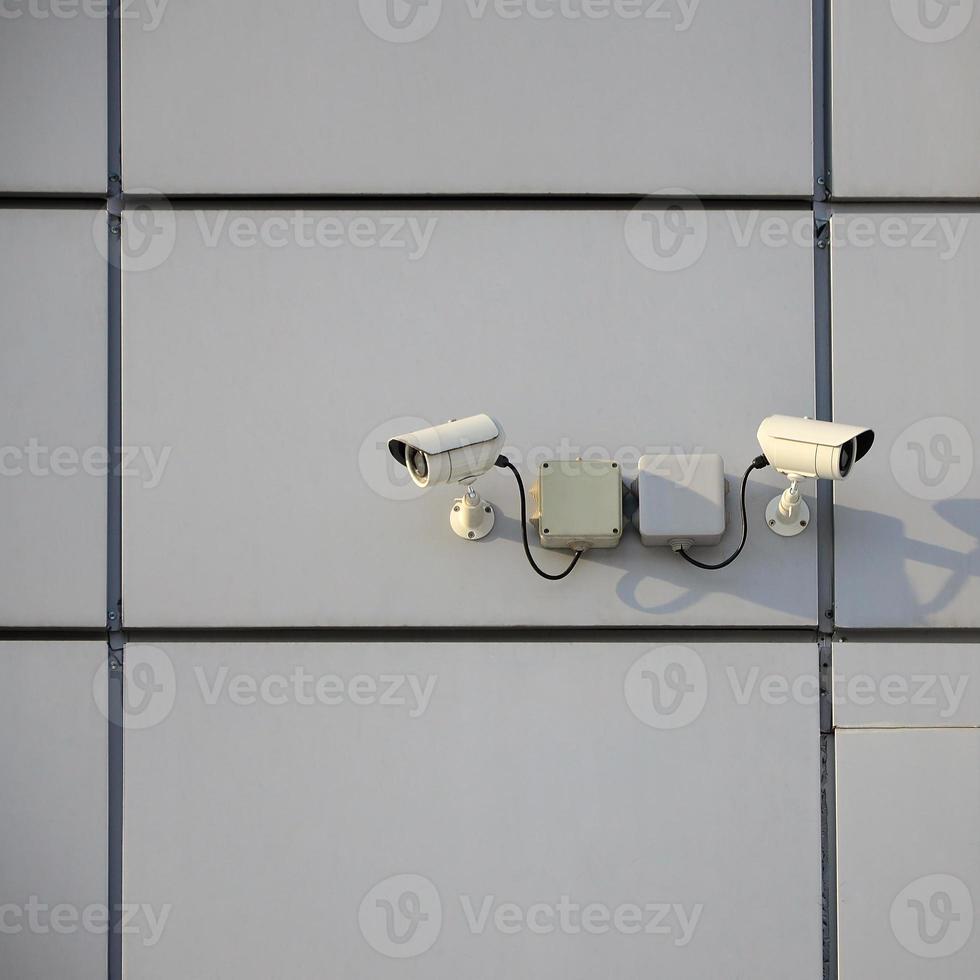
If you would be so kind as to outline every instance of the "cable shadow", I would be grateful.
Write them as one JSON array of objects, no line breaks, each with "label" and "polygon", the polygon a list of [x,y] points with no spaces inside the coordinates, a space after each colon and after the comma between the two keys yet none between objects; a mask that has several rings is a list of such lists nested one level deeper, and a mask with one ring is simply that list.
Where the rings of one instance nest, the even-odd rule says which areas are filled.
[{"label": "cable shadow", "polygon": [[[745,551],[734,564],[720,571],[701,571],[690,566],[664,548],[643,548],[635,529],[628,525],[622,544],[617,549],[587,551],[579,566],[581,572],[594,564],[622,571],[615,591],[621,603],[642,614],[662,616],[689,611],[708,596],[726,595],[788,615],[816,617],[816,559],[812,537],[805,543],[807,536],[816,533],[816,525],[799,538],[781,539],[768,533],[762,516],[775,488],[765,484],[750,485],[746,498],[749,517],[749,536]],[[838,504],[835,508],[836,528],[850,536],[849,551],[874,561],[874,595],[887,597],[888,603],[919,616],[935,615],[950,605],[980,574],[980,499],[956,499],[933,504],[934,511],[950,526],[973,537],[976,546],[966,553],[909,536],[901,519]],[[948,570],[951,574],[937,594],[924,603],[918,598],[905,567],[909,561]],[[737,545],[742,530],[737,505],[733,509],[730,495],[728,526],[724,540],[717,547],[697,549],[697,556],[710,563],[726,558]],[[520,521],[498,514],[495,536],[521,547]],[[533,526],[530,531],[532,549],[547,569],[560,568],[567,552],[542,550]],[[658,586],[682,591],[660,601],[644,601],[640,594]],[[800,575],[801,561],[813,572],[805,581]],[[806,497],[812,514],[816,514],[816,500]],[[890,560],[878,560],[880,553],[892,556]],[[801,560],[801,547],[808,549]]]}]

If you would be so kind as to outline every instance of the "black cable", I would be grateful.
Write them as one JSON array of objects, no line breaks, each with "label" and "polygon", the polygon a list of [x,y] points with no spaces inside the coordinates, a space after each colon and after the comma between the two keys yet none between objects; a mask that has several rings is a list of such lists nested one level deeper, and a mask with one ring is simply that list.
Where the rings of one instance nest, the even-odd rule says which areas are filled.
[{"label": "black cable", "polygon": [[582,557],[583,551],[577,551],[569,566],[562,572],[558,574],[550,574],[542,570],[536,563],[531,552],[528,539],[527,520],[527,504],[524,484],[518,469],[504,456],[500,456],[494,464],[498,467],[511,469],[517,481],[520,493],[521,509],[521,522],[523,545],[527,559],[534,571],[543,578],[552,581],[559,581],[568,576]]},{"label": "black cable", "polygon": [[726,560],[718,564],[704,564],[690,557],[682,548],[676,552],[687,562],[701,569],[708,570],[720,570],[732,564],[740,555],[746,543],[748,530],[748,525],[746,507],[746,490],[749,477],[754,470],[766,468],[769,464],[768,459],[763,455],[755,459],[745,472],[741,486],[740,502],[742,522],[742,538],[737,550]]}]

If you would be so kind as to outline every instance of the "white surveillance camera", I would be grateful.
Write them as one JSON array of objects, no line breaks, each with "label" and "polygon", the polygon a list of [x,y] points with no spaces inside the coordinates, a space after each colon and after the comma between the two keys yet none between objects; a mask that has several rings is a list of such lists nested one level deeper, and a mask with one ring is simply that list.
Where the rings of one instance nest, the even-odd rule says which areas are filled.
[{"label": "white surveillance camera", "polygon": [[502,427],[493,418],[484,414],[450,422],[398,436],[389,440],[388,447],[395,460],[406,467],[413,482],[422,489],[443,484],[466,484],[466,494],[455,501],[450,517],[451,526],[457,535],[469,540],[477,540],[488,535],[494,524],[493,507],[482,500],[470,484],[494,466],[500,454],[505,437]]},{"label": "white surveillance camera", "polygon": [[780,415],[775,415],[764,420],[758,431],[758,441],[770,464],[781,473],[790,477],[841,480],[847,477],[853,465],[867,454],[874,441],[874,432],[868,428]]},{"label": "white surveillance camera", "polygon": [[790,480],[791,486],[780,496],[771,501],[767,510],[767,521],[771,529],[782,536],[791,536],[801,533],[809,525],[809,510],[799,491],[799,482],[809,478],[839,480],[847,478],[854,464],[864,457],[872,447],[875,436],[873,431],[865,427],[780,415],[775,415],[764,420],[758,429],[758,441],[770,464]]}]

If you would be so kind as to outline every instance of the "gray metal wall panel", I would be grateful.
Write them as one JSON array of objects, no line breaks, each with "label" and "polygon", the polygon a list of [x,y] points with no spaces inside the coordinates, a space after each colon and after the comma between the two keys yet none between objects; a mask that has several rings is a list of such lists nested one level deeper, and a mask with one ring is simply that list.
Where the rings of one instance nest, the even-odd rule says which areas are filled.
[{"label": "gray metal wall panel", "polygon": [[976,365],[980,356],[980,335],[976,328],[980,305],[980,213],[867,213],[852,211],[834,217],[833,283],[835,416],[840,420],[873,425],[878,437],[872,452],[836,490],[837,623],[850,627],[980,627],[980,467],[974,463],[980,408],[976,387]]},{"label": "gray metal wall panel", "polygon": [[945,731],[838,732],[836,741],[837,781],[839,980],[864,980],[875,975],[895,980],[921,980],[934,977],[946,980],[973,980],[980,957],[980,931],[976,927],[976,911],[980,896],[980,849],[976,831],[980,820],[980,730]]},{"label": "gray metal wall panel", "polygon": [[[492,644],[211,644],[129,645],[127,670],[149,665],[159,689],[126,733],[126,896],[174,906],[163,938],[154,948],[127,938],[126,972],[146,980],[188,975],[389,977],[528,976],[558,978],[667,976],[685,980],[710,976],[720,962],[759,980],[821,977],[818,716],[815,698],[772,697],[771,678],[813,695],[816,659],[813,645]],[[672,911],[659,926],[664,934],[627,934],[612,921],[595,936],[540,911],[556,927],[542,935],[520,924],[512,935],[497,927],[497,906],[556,905],[562,897],[615,910],[623,903],[679,905],[699,921],[685,938]],[[380,902],[397,899],[404,886],[417,888],[425,921],[415,933],[398,917],[406,943],[388,944]],[[478,919],[488,895],[495,909],[482,930],[468,925],[466,907]],[[430,696],[424,701],[410,694],[410,678]],[[687,689],[675,702],[677,671]],[[404,873],[413,880],[374,887]]]},{"label": "gray metal wall panel", "polygon": [[920,197],[943,198],[980,196],[980,104],[975,96],[980,86],[980,17],[974,16],[975,0],[881,0],[875,3],[833,0],[833,186],[836,194],[846,197]]},{"label": "gray metal wall panel", "polygon": [[980,645],[961,643],[859,643],[836,643],[834,647],[835,699],[834,721],[837,728],[892,727],[940,728],[945,727],[980,727]]},{"label": "gray metal wall panel", "polygon": [[106,19],[97,2],[55,3],[8,0],[0,10],[0,130],[0,192],[105,193],[107,182],[106,143]]},{"label": "gray metal wall panel", "polygon": [[0,910],[3,932],[0,942],[0,975],[18,980],[63,977],[75,980],[104,980],[106,967],[106,774],[107,724],[93,697],[93,683],[106,657],[105,644],[0,642],[0,738],[5,749],[0,757],[0,823],[4,834],[0,850]]},{"label": "gray metal wall panel", "polygon": [[[600,453],[620,457],[628,474],[642,451],[720,451],[735,482],[759,450],[754,436],[760,419],[776,410],[807,415],[813,408],[812,247],[767,245],[763,227],[811,227],[807,212],[689,215],[701,241],[676,272],[651,271],[631,254],[623,229],[646,228],[640,216],[618,211],[512,211],[306,212],[309,222],[337,221],[350,233],[396,218],[435,223],[428,249],[416,260],[392,247],[304,247],[277,224],[271,237],[286,245],[241,247],[242,221],[282,221],[284,213],[158,213],[160,252],[128,260],[124,297],[125,441],[171,452],[159,485],[125,481],[125,620],[131,626],[462,625],[795,625],[816,623],[815,532],[787,541],[765,532],[764,505],[783,483],[771,471],[754,479],[749,493],[753,530],[745,555],[723,573],[691,569],[667,549],[644,549],[631,529],[617,550],[591,553],[562,584],[540,581],[526,565],[520,542],[518,496],[511,474],[496,469],[476,484],[499,513],[493,537],[475,544],[458,540],[447,525],[454,489],[417,493],[387,454],[385,439],[418,426],[412,417],[438,422],[486,410],[499,416],[508,433],[508,452],[530,478],[532,460]],[[729,535],[704,558],[728,555],[738,538],[737,488],[729,494]],[[539,556],[548,568],[567,565],[564,552]],[[141,233],[126,228],[127,248]]]},{"label": "gray metal wall panel", "polygon": [[[808,195],[812,184],[810,0],[743,0],[738,4],[674,0],[594,0],[579,2],[473,0],[415,5],[379,0],[328,4],[305,0],[285,5],[253,0],[212,0],[207,4],[171,4],[155,31],[136,20],[123,22],[124,146],[129,187],[193,193],[343,193],[600,192],[649,193],[677,185],[702,194]],[[386,8],[408,23],[404,30],[387,26]]]},{"label": "gray metal wall panel", "polygon": [[0,210],[0,247],[6,257],[0,268],[4,349],[0,364],[0,417],[4,418],[0,446],[0,545],[0,626],[100,626],[105,624],[106,538],[106,272],[93,237],[94,228],[105,234],[105,212],[50,210]]}]

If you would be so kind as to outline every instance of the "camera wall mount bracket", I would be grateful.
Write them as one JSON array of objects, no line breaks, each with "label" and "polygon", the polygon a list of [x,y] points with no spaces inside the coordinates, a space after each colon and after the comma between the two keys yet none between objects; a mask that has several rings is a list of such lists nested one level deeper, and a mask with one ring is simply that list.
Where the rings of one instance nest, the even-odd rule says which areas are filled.
[{"label": "camera wall mount bracket", "polygon": [[799,487],[799,480],[794,478],[784,493],[773,498],[767,506],[766,518],[769,528],[779,536],[790,537],[801,534],[810,523],[810,513],[808,505],[802,497]]},{"label": "camera wall mount bracket", "polygon": [[492,531],[495,521],[495,514],[492,506],[483,500],[480,495],[472,486],[468,484],[464,496],[455,500],[450,515],[450,524],[456,535],[465,540],[479,540],[486,537]]}]

